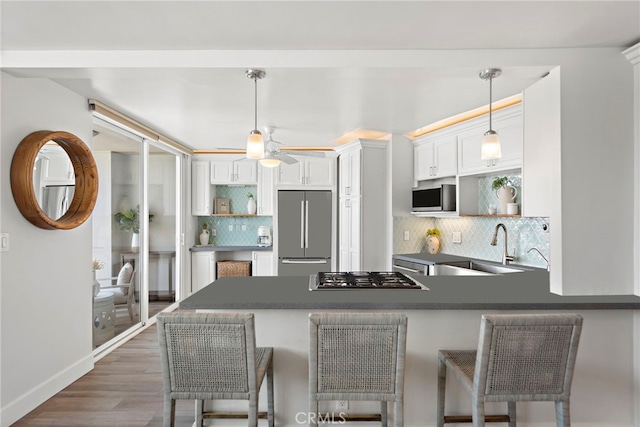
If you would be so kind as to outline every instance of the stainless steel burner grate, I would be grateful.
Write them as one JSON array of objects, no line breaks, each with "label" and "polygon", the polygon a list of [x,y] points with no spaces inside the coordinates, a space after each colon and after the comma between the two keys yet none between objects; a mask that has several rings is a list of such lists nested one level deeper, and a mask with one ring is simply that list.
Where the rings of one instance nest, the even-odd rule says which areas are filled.
[{"label": "stainless steel burner grate", "polygon": [[310,282],[310,289],[396,289],[415,289],[419,290],[428,289],[422,284],[400,272],[369,272],[357,271],[355,272],[321,272],[316,275],[312,275]]}]

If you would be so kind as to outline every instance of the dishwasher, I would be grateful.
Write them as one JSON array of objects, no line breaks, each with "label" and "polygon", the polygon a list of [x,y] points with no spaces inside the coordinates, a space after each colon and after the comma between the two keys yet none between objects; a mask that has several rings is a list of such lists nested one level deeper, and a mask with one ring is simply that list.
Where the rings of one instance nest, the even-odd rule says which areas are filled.
[{"label": "dishwasher", "polygon": [[392,258],[392,267],[393,271],[397,272],[410,273],[415,273],[425,275],[429,275],[429,264],[424,264],[402,260],[396,258]]}]

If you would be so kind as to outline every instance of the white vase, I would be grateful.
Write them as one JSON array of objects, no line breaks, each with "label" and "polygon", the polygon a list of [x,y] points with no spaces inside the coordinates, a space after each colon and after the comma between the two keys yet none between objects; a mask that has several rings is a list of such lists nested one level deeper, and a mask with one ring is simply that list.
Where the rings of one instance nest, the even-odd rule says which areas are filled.
[{"label": "white vase", "polygon": [[210,235],[209,230],[205,229],[203,229],[201,234],[199,236],[199,240],[201,245],[208,245],[209,243],[209,239]]},{"label": "white vase", "polygon": [[250,214],[255,214],[256,212],[256,207],[257,209],[256,203],[253,197],[250,197],[247,204],[247,213]]},{"label": "white vase", "polygon": [[96,276],[96,272],[97,271],[93,270],[93,296],[96,297],[100,291],[100,283],[97,281]]},{"label": "white vase", "polygon": [[499,213],[503,215],[507,214],[507,204],[514,202],[517,195],[517,191],[516,188],[508,185],[506,185],[496,190],[496,194],[499,204]]},{"label": "white vase", "polygon": [[427,245],[427,249],[430,254],[436,254],[439,252],[440,248],[440,239],[435,235],[428,235],[426,239]]},{"label": "white vase", "polygon": [[132,234],[131,247],[131,252],[136,253],[140,252],[139,251],[139,233],[134,233]]}]

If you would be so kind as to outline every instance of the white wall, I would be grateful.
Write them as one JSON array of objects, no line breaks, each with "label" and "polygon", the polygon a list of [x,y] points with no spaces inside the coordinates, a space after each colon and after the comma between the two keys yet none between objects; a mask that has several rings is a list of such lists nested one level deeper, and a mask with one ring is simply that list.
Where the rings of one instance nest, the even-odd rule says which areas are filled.
[{"label": "white wall", "polygon": [[87,143],[91,142],[92,122],[86,99],[48,80],[36,79],[16,79],[2,72],[1,137],[0,168],[3,174],[0,183],[0,206],[3,232],[10,232],[10,251],[1,253],[2,269],[0,273],[1,292],[0,313],[2,358],[0,368],[1,384],[0,425],[8,426],[93,367],[91,318],[92,314],[91,231],[91,219],[76,229],[64,231],[39,229],[22,217],[13,200],[8,177],[13,154],[20,141],[29,133],[39,130],[64,130],[74,134]]}]

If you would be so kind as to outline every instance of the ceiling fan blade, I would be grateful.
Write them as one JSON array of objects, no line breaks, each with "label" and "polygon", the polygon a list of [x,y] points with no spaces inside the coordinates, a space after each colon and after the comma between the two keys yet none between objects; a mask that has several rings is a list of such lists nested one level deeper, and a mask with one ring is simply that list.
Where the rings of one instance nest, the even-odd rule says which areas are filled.
[{"label": "ceiling fan blade", "polygon": [[273,157],[279,159],[285,163],[289,164],[293,164],[298,163],[298,160],[284,153],[280,152],[276,154]]},{"label": "ceiling fan blade", "polygon": [[315,157],[322,158],[326,157],[324,152],[316,151],[311,151],[293,150],[289,150],[288,153],[292,155],[298,156]]}]

